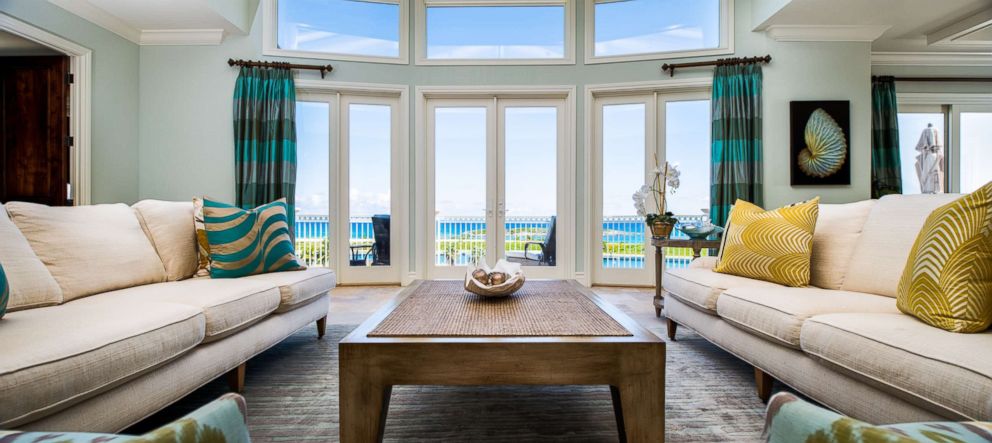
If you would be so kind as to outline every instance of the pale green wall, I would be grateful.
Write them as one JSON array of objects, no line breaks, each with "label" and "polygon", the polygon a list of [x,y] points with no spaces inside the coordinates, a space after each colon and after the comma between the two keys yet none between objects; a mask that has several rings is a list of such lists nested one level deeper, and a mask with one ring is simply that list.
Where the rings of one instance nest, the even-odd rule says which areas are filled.
[{"label": "pale green wall", "polygon": [[92,169],[91,173],[92,199],[93,203],[116,202],[135,202],[139,196],[138,139],[139,126],[138,119],[139,81],[138,77],[139,53],[137,45],[43,0],[0,0],[0,12],[67,39],[92,50],[93,73],[92,90]]},{"label": "pale green wall", "polygon": [[[737,1],[736,24],[736,54],[742,56],[771,54],[775,60],[765,68],[764,111],[766,204],[776,206],[819,195],[831,203],[868,199],[870,104],[869,100],[870,52],[868,43],[779,43],[751,31],[751,15],[745,1]],[[259,12],[249,36],[228,36],[221,46],[141,46],[140,154],[139,159],[140,197],[184,200],[204,193],[223,200],[234,200],[234,178],[231,97],[237,71],[225,65],[227,58],[269,58],[261,56],[261,16]],[[662,80],[661,61],[585,65],[580,61],[576,66],[477,66],[473,67],[394,65],[336,61],[330,80],[415,85],[578,85],[576,138],[578,163],[577,180],[579,191],[585,183],[583,89],[588,84]],[[809,99],[851,100],[853,176],[852,186],[792,188],[788,184],[788,117],[789,101]],[[578,58],[584,53],[584,10],[577,10]],[[578,235],[577,267],[583,270],[587,251],[585,238]],[[680,70],[678,78],[710,75],[710,69]],[[579,192],[578,213],[585,213],[586,197]],[[302,78],[318,78],[315,72],[300,72]],[[582,232],[586,220],[578,217],[578,232]],[[307,60],[285,59],[303,63]]]}]

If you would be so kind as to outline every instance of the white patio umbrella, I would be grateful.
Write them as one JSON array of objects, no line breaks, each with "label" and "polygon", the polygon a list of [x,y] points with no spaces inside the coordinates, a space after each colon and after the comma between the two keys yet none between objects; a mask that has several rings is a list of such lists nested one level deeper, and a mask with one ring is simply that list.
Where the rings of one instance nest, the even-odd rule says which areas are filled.
[{"label": "white patio umbrella", "polygon": [[934,128],[932,124],[928,124],[927,128],[925,128],[915,149],[920,153],[916,157],[916,169],[921,189],[921,193],[926,194],[944,193],[944,152],[941,138],[938,130]]}]

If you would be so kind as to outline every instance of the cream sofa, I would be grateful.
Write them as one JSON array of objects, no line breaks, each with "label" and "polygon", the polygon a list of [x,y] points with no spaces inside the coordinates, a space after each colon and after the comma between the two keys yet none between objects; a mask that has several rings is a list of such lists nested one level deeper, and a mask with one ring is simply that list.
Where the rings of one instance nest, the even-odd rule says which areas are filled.
[{"label": "cream sofa", "polygon": [[245,362],[305,326],[317,321],[318,334],[322,336],[335,276],[331,270],[317,268],[232,279],[192,278],[198,265],[191,203],[145,200],[131,207],[121,204],[60,208],[11,201],[0,208],[0,256],[11,287],[10,311],[0,322],[0,429],[117,432],[159,410],[219,376],[228,374],[234,390],[243,387]]},{"label": "cream sofa", "polygon": [[715,259],[698,259],[687,268],[668,271],[663,277],[669,337],[674,339],[678,324],[693,329],[703,337],[754,366],[758,393],[767,401],[773,377],[838,412],[873,423],[889,423],[940,420],[992,420],[992,331],[976,334],[951,333],[926,325],[896,308],[896,288],[916,236],[932,210],[960,196],[954,195],[899,196],[841,205],[821,205],[813,246],[811,288],[793,288],[712,272]]}]

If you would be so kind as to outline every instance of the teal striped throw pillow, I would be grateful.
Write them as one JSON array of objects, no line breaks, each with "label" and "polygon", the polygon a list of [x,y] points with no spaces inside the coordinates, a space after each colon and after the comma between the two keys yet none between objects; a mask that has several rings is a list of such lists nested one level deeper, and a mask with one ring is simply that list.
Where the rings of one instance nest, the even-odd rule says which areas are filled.
[{"label": "teal striped throw pillow", "polygon": [[281,199],[254,209],[248,210],[203,198],[204,225],[210,252],[211,263],[210,274],[211,278],[234,278],[263,273],[306,269],[305,265],[295,256],[295,248],[290,236],[287,213],[288,207],[286,200]]},{"label": "teal striped throw pillow", "polygon": [[0,264],[0,319],[2,319],[6,311],[6,308],[8,304],[10,293],[8,282],[2,264]]}]

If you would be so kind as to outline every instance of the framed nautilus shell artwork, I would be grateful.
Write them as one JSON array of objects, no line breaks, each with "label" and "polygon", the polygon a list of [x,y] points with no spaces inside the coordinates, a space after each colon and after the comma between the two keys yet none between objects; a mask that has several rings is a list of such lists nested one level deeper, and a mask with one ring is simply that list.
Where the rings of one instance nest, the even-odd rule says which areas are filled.
[{"label": "framed nautilus shell artwork", "polygon": [[850,149],[850,101],[791,101],[790,105],[791,181],[792,186],[805,185],[847,185],[851,184]]}]

